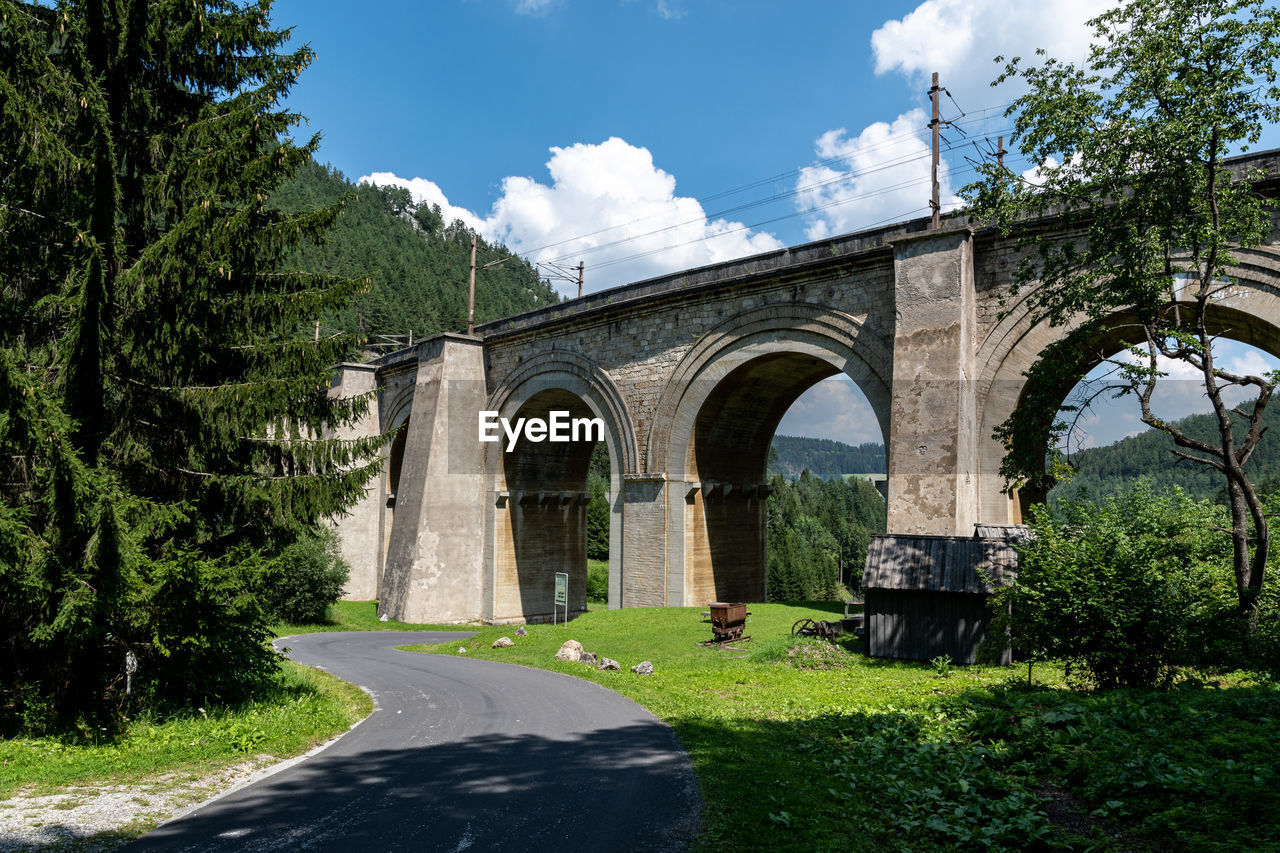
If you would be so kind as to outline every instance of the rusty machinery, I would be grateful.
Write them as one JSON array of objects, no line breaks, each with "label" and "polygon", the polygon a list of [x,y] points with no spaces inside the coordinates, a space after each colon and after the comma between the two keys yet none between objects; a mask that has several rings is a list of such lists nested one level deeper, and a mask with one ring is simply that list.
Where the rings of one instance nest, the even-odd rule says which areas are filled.
[{"label": "rusty machinery", "polygon": [[721,644],[733,641],[747,640],[751,637],[743,635],[746,619],[750,615],[745,604],[737,603],[714,602],[709,605],[709,613],[712,626],[713,638],[708,644]]},{"label": "rusty machinery", "polygon": [[844,619],[835,620],[816,620],[809,618],[804,618],[796,621],[793,625],[791,631],[791,636],[816,637],[827,639],[834,639],[847,633],[857,636],[863,636],[865,632],[865,616],[861,613],[849,613],[851,606],[861,605],[862,602],[846,602]]}]

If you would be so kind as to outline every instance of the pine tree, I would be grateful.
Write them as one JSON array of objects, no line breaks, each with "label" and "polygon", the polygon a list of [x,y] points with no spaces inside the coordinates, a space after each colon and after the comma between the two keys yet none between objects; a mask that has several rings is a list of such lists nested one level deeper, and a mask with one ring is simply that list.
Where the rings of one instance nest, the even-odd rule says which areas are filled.
[{"label": "pine tree", "polygon": [[[365,282],[291,272],[281,264],[301,241],[318,241],[339,208],[286,215],[267,204],[274,190],[310,158],[318,139],[296,144],[288,135],[301,118],[280,108],[281,100],[313,57],[307,47],[284,51],[288,32],[269,27],[270,2],[147,2],[143,0],[67,0],[53,6],[0,0],[0,234],[0,453],[12,462],[0,515],[0,616],[6,645],[1,706],[33,718],[111,717],[139,700],[231,699],[273,668],[253,587],[259,562],[354,501],[375,469],[377,442],[332,440],[331,429],[362,414],[367,402],[327,396],[329,370],[354,344],[344,337],[315,341],[300,332],[311,319],[341,307]],[[137,664],[138,675],[125,680],[126,660]]]}]

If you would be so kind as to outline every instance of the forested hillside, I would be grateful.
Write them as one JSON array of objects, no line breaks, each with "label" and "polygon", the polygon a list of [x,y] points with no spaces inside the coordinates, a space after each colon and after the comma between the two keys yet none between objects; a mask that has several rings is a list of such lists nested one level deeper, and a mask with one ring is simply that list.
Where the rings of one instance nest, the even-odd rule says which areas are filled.
[{"label": "forested hillside", "polygon": [[768,500],[767,570],[769,600],[838,599],[843,584],[854,589],[860,587],[870,534],[885,532],[886,506],[883,498],[873,485],[864,480],[822,479],[803,472],[795,482],[777,475],[770,481],[774,489]]},{"label": "forested hillside", "polygon": [[[1117,493],[1125,483],[1144,476],[1159,490],[1176,484],[1197,499],[1216,498],[1223,487],[1223,479],[1217,472],[1207,467],[1179,459],[1172,453],[1173,441],[1166,433],[1150,430],[1105,447],[1087,449],[1074,454],[1071,459],[1079,471],[1070,482],[1061,484],[1051,492],[1051,500],[1058,501],[1082,497],[1095,498]],[[1268,427],[1246,469],[1253,477],[1255,483],[1267,484],[1280,479],[1280,412],[1269,406],[1264,415],[1264,424]],[[1196,414],[1177,421],[1177,425],[1191,437],[1216,444],[1220,440],[1215,419],[1211,414]]]},{"label": "forested hillside", "polygon": [[[363,331],[369,335],[406,335],[411,331],[415,339],[444,331],[465,330],[467,318],[467,296],[472,232],[459,222],[445,223],[437,206],[415,205],[407,189],[351,184],[340,172],[312,162],[305,164],[296,176],[273,195],[272,202],[285,212],[328,206],[346,197],[344,208],[322,246],[306,245],[290,262],[303,271],[327,273],[345,277],[370,276],[372,286],[341,311],[322,320],[326,326],[349,332]],[[503,264],[478,271],[476,292],[476,323],[482,323],[557,302],[557,295],[528,262],[480,238],[477,250],[477,266],[508,258]]]},{"label": "forested hillside", "polygon": [[772,441],[773,452],[770,457],[769,475],[778,474],[793,480],[807,469],[812,475],[826,479],[838,478],[845,474],[887,473],[884,446],[879,443],[866,443],[856,446],[829,439],[775,435]]}]

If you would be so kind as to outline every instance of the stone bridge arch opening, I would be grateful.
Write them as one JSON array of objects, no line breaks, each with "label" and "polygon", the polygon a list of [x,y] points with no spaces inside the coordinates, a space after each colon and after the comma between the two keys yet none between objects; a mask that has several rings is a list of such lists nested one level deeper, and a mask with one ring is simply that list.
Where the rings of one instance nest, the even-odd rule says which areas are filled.
[{"label": "stone bridge arch opening", "polygon": [[[498,491],[507,495],[496,534],[494,618],[499,621],[521,617],[533,620],[552,618],[555,573],[564,572],[569,575],[568,606],[574,612],[586,606],[588,469],[596,440],[534,442],[522,437],[511,450],[502,447]],[[540,390],[520,406],[509,420],[549,419],[552,412],[566,412],[568,421],[589,422],[596,416],[580,397],[562,389]]]},{"label": "stone bridge arch opening", "polygon": [[603,442],[608,454],[610,474],[606,497],[609,507],[609,607],[620,607],[623,588],[623,516],[622,479],[625,471],[636,469],[636,451],[630,419],[616,389],[589,365],[541,358],[528,364],[520,376],[493,396],[494,409],[513,426],[522,418],[549,421],[556,411],[568,425],[569,441],[532,441],[524,435],[509,449],[506,439],[489,447],[492,494],[491,589],[485,591],[493,622],[549,621],[553,615],[555,573],[568,573],[568,612],[573,616],[587,606],[587,563],[588,473],[594,449]]},{"label": "stone bridge arch opening", "polygon": [[390,532],[394,523],[396,503],[401,484],[405,453],[409,431],[409,419],[405,418],[401,423],[387,450],[385,501],[383,512],[382,559],[379,563],[384,563],[390,540]]},{"label": "stone bridge arch opening", "polygon": [[[994,523],[1023,523],[1032,505],[1046,503],[1055,483],[1041,467],[1041,482],[1024,487],[1010,494],[999,472],[1005,449],[992,437],[996,428],[1025,400],[1031,388],[1026,373],[1049,344],[1065,335],[1068,330],[1032,323],[1026,315],[1013,321],[1020,326],[1015,343],[1007,351],[986,390],[982,427],[984,444],[981,459],[982,505],[984,518]],[[1209,319],[1209,332],[1221,340],[1243,344],[1280,360],[1280,295],[1271,287],[1237,278],[1238,286],[1222,303],[1215,305]],[[1120,354],[1135,334],[1131,317],[1119,313],[1107,323],[1105,331],[1085,343],[1090,355],[1091,377],[1102,364]],[[1066,405],[1083,383],[1072,382],[1050,390],[1051,395]],[[1161,411],[1159,382],[1153,404],[1155,413],[1173,420],[1193,412]],[[1116,404],[1138,416],[1138,401],[1128,397]],[[1049,446],[1034,448],[1039,459],[1047,458]],[[1147,426],[1136,420],[1134,428],[1144,430]],[[1209,411],[1207,399],[1197,411]],[[1177,381],[1166,377],[1160,383]]]},{"label": "stone bridge arch opening", "polygon": [[761,601],[767,598],[768,449],[783,417],[801,395],[822,380],[844,373],[866,394],[883,441],[888,435],[889,392],[885,377],[891,364],[876,342],[855,323],[832,313],[827,320],[840,326],[839,335],[805,323],[779,329],[751,331],[718,347],[710,341],[706,351],[691,353],[687,380],[678,387],[679,401],[672,408],[666,458],[669,481],[668,526],[669,599],[673,604],[702,605],[712,601]]}]

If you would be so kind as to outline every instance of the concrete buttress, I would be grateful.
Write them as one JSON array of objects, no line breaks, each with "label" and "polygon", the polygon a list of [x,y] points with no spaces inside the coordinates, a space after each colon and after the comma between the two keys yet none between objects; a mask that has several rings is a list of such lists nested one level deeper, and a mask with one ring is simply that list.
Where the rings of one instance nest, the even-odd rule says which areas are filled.
[{"label": "concrete buttress", "polygon": [[480,619],[484,566],[484,445],[477,440],[477,419],[486,402],[483,344],[478,339],[457,335],[442,335],[419,344],[417,371],[403,465],[383,580],[379,612],[402,621],[418,623],[448,623]]},{"label": "concrete buttress", "polygon": [[898,533],[970,535],[977,517],[977,428],[974,359],[975,303],[972,232],[966,229],[901,238],[893,242],[894,256],[896,318],[894,331],[892,396],[887,453],[889,462],[888,530]]},{"label": "concrete buttress", "polygon": [[[332,522],[338,534],[341,553],[350,568],[349,580],[344,587],[342,598],[346,600],[366,601],[377,597],[383,551],[381,544],[383,533],[381,526],[383,495],[383,481],[380,476],[369,483],[364,497]],[[380,435],[379,397],[373,393],[377,388],[376,365],[357,363],[338,364],[329,392],[330,396],[348,398],[372,395],[366,413],[358,422],[335,430],[335,437],[343,439],[372,438]]]}]

